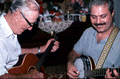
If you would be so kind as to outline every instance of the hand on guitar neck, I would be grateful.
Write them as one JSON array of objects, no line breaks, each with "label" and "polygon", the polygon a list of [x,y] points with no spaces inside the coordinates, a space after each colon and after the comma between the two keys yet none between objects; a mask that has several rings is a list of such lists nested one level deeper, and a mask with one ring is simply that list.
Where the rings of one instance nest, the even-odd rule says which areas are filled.
[{"label": "hand on guitar neck", "polygon": [[[106,73],[105,78],[112,78],[110,79],[116,78],[120,78],[119,75],[119,74],[116,69],[113,69],[113,71],[110,71],[110,69],[107,69]],[[114,74],[114,76],[111,75]]]},{"label": "hand on guitar neck", "polygon": [[58,37],[54,31],[51,35],[53,37],[47,41],[46,45],[40,47],[40,51],[43,52],[45,52],[48,47],[51,43],[54,43],[53,48],[52,46],[51,52],[55,52],[59,47],[59,42],[57,41]]}]

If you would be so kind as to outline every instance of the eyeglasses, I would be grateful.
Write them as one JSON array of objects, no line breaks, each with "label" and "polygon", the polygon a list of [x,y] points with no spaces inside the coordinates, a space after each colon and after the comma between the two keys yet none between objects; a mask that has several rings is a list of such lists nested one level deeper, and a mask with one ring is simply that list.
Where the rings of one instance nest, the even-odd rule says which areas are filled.
[{"label": "eyeglasses", "polygon": [[19,13],[21,13],[23,17],[27,22],[30,26],[31,27],[33,27],[34,23],[30,23],[25,17],[22,12]]}]

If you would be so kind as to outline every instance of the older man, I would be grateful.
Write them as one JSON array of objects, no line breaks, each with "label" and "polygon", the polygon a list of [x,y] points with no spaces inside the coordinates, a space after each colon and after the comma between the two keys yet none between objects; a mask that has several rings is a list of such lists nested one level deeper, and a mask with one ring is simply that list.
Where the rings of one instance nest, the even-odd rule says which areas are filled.
[{"label": "older man", "polygon": [[[8,77],[8,78],[12,77],[16,77],[15,75],[10,75],[7,70],[11,68],[17,63],[18,59],[18,57],[21,53],[22,52],[25,53],[26,51],[26,49],[22,49],[22,51],[21,51],[21,47],[19,43],[18,44],[17,35],[18,35],[22,34],[26,29],[31,30],[33,26],[33,24],[37,21],[39,14],[39,7],[38,3],[34,0],[13,0],[13,1],[9,10],[7,14],[5,14],[5,13],[0,16],[0,74],[1,78],[5,78]],[[30,49],[27,49],[27,51],[28,51],[35,54],[39,52],[37,51],[44,52],[48,46],[54,39],[50,39],[50,41],[49,39],[46,45]],[[34,70],[30,72],[33,72],[33,75],[32,73],[28,74],[24,75],[26,74],[22,75],[23,79],[24,78],[43,78],[43,74],[40,72],[35,71],[37,70]],[[59,47],[59,43],[60,42],[56,41],[55,40],[54,45],[51,51],[51,52],[55,52]],[[18,76],[22,76],[21,75],[17,75],[17,77],[18,77],[21,78]],[[35,72],[37,73],[34,73]]]}]

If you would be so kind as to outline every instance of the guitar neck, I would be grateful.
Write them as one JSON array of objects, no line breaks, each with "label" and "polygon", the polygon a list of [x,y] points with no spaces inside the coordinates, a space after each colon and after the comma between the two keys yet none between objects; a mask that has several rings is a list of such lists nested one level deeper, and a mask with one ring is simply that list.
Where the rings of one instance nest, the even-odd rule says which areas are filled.
[{"label": "guitar neck", "polygon": [[46,59],[52,48],[54,44],[54,42],[58,39],[58,35],[57,37],[55,32],[54,30],[52,35],[55,40],[53,41],[52,41],[43,54],[43,55],[39,60],[36,65],[35,65],[38,71],[40,71],[41,68]]},{"label": "guitar neck", "polygon": [[[105,76],[106,72],[106,70],[109,68],[104,68],[100,69],[96,69],[89,71],[85,71],[85,77],[92,77]],[[110,68],[110,71],[113,71],[113,69],[116,69],[119,74],[120,74],[120,68],[114,68]],[[114,75],[113,73],[112,75]]]},{"label": "guitar neck", "polygon": [[40,58],[35,67],[36,67],[38,71],[40,70],[48,55],[48,54],[51,50],[54,44],[54,41],[52,41],[43,54],[44,55]]}]

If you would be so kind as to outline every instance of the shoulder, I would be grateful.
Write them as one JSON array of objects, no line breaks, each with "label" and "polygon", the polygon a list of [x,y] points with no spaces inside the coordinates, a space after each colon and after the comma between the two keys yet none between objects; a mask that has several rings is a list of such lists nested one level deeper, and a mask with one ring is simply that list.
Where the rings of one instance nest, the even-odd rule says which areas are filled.
[{"label": "shoulder", "polygon": [[90,27],[85,30],[86,31],[94,31],[93,27]]},{"label": "shoulder", "polygon": [[90,27],[86,29],[83,34],[87,35],[85,34],[89,35],[90,33],[90,35],[95,33],[96,32],[94,28],[92,27]]}]

